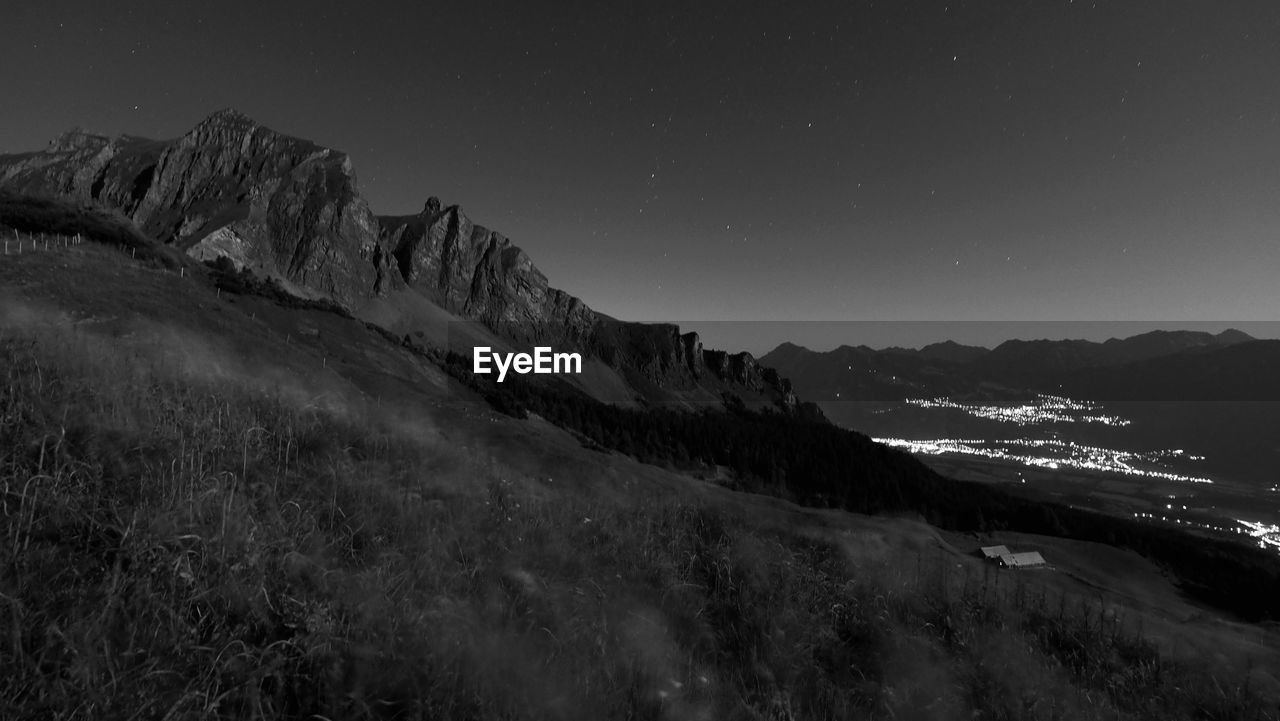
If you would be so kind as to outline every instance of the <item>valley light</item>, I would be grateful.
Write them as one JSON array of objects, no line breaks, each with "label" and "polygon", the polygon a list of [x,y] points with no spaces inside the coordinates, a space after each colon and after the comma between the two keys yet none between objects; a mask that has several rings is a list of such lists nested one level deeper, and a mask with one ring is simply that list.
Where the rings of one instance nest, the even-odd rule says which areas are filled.
[{"label": "valley light", "polygon": [[582,374],[582,359],[580,353],[556,353],[549,347],[535,347],[533,355],[526,353],[493,353],[490,347],[473,347],[473,373],[479,375],[492,373],[488,362],[492,360],[498,372],[497,382],[503,382],[508,371],[513,370],[519,374]]}]

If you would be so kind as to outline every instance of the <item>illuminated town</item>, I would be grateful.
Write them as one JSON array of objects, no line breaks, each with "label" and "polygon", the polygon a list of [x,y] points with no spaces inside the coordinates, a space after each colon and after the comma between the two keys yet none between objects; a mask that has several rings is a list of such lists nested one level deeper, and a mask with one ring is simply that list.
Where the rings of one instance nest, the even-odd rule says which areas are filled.
[{"label": "illuminated town", "polygon": [[[1009,438],[994,440],[966,438],[913,439],[877,436],[876,441],[917,455],[974,457],[1036,469],[1111,473],[1139,479],[1196,484],[1214,484],[1211,478],[1186,472],[1187,464],[1206,460],[1182,449],[1130,451],[1086,444],[1060,438]],[[1014,424],[1020,427],[1066,423],[1095,424],[1117,427],[1131,426],[1131,420],[1105,412],[1101,404],[1041,393],[1029,402],[1001,404],[959,402],[946,397],[907,400],[906,404],[919,408],[959,411],[978,419]],[[1280,525],[1267,521],[1252,521],[1214,513],[1209,507],[1188,508],[1171,495],[1158,511],[1138,510],[1131,513],[1135,519],[1250,539],[1261,548],[1280,553]],[[1267,492],[1280,493],[1280,483],[1268,487]]]},{"label": "illuminated town", "polygon": [[1126,426],[1130,424],[1129,420],[1117,416],[1100,414],[1101,406],[1090,402],[1073,400],[1065,397],[1039,394],[1033,402],[1014,405],[974,405],[955,402],[947,398],[923,399],[907,399],[906,403],[923,408],[946,408],[960,410],[979,418],[1022,425],[1045,423],[1098,423],[1111,426]]},{"label": "illuminated town", "polygon": [[1280,551],[1280,525],[1248,521],[1236,519],[1236,522],[1242,526],[1243,530],[1237,528],[1237,533],[1246,533],[1256,539],[1260,548],[1269,548],[1276,551]]},{"label": "illuminated town", "polygon": [[1140,453],[1085,445],[1069,441],[1046,439],[1012,439],[996,441],[953,439],[916,440],[893,438],[875,438],[878,442],[916,454],[929,455],[953,454],[982,457],[1052,470],[1061,469],[1076,469],[1118,473],[1131,476],[1171,481],[1212,484],[1211,478],[1185,475],[1159,469],[1161,465],[1171,459],[1203,460],[1180,450],[1164,450]]}]

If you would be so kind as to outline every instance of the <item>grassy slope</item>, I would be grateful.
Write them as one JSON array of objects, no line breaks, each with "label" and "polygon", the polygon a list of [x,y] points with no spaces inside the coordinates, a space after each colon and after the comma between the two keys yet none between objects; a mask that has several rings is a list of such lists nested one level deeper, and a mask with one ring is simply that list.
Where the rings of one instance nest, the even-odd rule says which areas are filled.
[{"label": "grassy slope", "polygon": [[[0,717],[361,718],[1275,718],[1275,653],[1241,639],[1262,630],[1174,619],[1182,601],[1157,577],[1147,577],[1142,599],[1110,591],[1101,570],[1086,590],[1046,574],[995,574],[962,553],[964,541],[914,522],[798,508],[771,498],[739,494],[581,447],[546,424],[498,418],[428,366],[353,321],[325,313],[281,309],[257,298],[220,296],[203,278],[130,262],[118,251],[86,245],[0,260],[0,472]],[[1192,633],[1221,641],[1219,659],[1177,643]],[[1155,575],[1139,558],[1114,577]],[[1090,553],[1069,556],[1087,572]]]}]

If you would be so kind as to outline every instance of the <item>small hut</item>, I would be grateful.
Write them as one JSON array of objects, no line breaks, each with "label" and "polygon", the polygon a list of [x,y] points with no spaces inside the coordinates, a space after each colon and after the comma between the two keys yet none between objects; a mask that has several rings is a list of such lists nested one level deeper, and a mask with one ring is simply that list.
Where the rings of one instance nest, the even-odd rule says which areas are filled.
[{"label": "small hut", "polygon": [[987,560],[997,560],[1002,556],[1009,555],[1010,553],[1009,549],[1003,545],[983,547],[980,549],[983,557]]},{"label": "small hut", "polygon": [[1031,551],[1032,552],[1011,553],[1007,553],[999,557],[998,562],[1002,567],[1019,569],[1043,567],[1047,564],[1039,552]]}]

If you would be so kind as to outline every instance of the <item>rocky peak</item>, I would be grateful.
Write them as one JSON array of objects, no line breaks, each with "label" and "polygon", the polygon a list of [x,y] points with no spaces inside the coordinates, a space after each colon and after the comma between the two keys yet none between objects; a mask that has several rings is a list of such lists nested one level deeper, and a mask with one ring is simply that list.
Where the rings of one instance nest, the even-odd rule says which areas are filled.
[{"label": "rocky peak", "polygon": [[247,126],[256,126],[257,124],[252,118],[236,109],[228,107],[217,111],[207,116],[204,120],[197,124],[196,128],[206,125],[219,125],[226,126],[230,125]]},{"label": "rocky peak", "polygon": [[49,143],[48,152],[71,152],[83,150],[96,150],[107,144],[109,140],[106,136],[90,133],[79,127],[75,127],[64,132]]},{"label": "rocky peak", "polygon": [[[749,352],[742,352],[731,354],[725,351],[713,350],[704,350],[703,355],[703,361],[707,368],[719,378],[756,390],[763,390],[767,382],[762,372],[762,368],[754,357]],[[775,373],[773,377],[774,384],[778,380]]]},{"label": "rocky peak", "polygon": [[440,215],[442,207],[440,199],[434,195],[428,198],[420,215],[426,218],[430,222]]},{"label": "rocky peak", "polygon": [[378,232],[376,219],[357,191],[347,155],[268,129],[232,108],[208,116],[182,137],[165,145],[152,165],[128,164],[136,173],[130,184],[137,205],[127,209],[135,222],[151,235],[176,245],[205,260],[229,254],[227,249],[235,249],[233,262],[262,268],[349,303],[372,294],[377,283],[378,269],[386,256],[377,251]]}]

